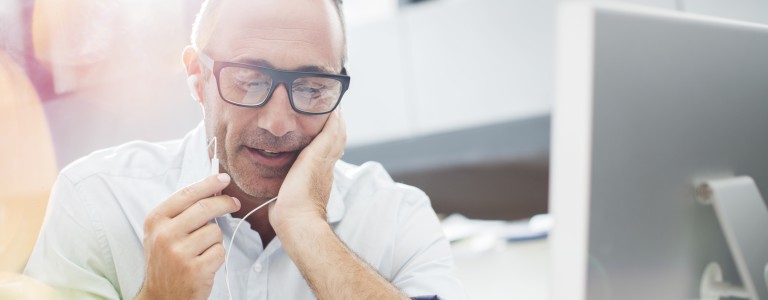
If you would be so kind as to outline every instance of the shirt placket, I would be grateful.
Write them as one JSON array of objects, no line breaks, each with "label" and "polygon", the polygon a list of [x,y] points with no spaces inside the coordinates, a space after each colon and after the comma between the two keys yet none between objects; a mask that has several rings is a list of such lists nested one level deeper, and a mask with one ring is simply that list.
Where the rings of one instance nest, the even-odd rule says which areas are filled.
[{"label": "shirt placket", "polygon": [[270,267],[272,259],[272,254],[282,246],[276,236],[267,246],[251,267],[248,285],[249,296],[253,290],[253,295],[259,295],[253,299],[269,299],[269,291],[268,291],[270,276]]},{"label": "shirt placket", "polygon": [[[256,232],[250,229],[250,224],[247,222],[242,222],[234,241],[233,246],[233,252],[239,252],[243,254],[230,256],[230,267],[238,268],[234,265],[240,266],[236,272],[236,276],[240,276],[241,280],[232,280],[240,283],[233,287],[233,295],[245,295],[244,299],[267,299],[267,293],[268,277],[266,274],[269,266],[268,261],[268,256],[262,247],[260,235]],[[224,232],[227,237],[225,240],[230,240],[235,229],[240,219],[232,218],[230,215],[225,217],[229,229]],[[244,263],[247,267],[243,268]],[[256,253],[256,257],[252,256]]]},{"label": "shirt placket", "polygon": [[247,287],[247,299],[267,299],[268,295],[268,282],[269,278],[268,274],[269,264],[269,260],[266,255],[262,254],[250,268],[249,273]]}]

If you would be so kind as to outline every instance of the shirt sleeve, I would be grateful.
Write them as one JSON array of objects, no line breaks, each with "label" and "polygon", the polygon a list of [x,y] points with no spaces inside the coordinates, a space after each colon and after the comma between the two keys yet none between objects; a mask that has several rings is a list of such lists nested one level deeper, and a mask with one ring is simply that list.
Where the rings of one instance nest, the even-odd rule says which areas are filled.
[{"label": "shirt sleeve", "polygon": [[98,219],[86,199],[69,179],[62,174],[54,184],[41,230],[25,269],[25,274],[49,285],[55,289],[63,299],[120,299],[120,294],[116,282],[116,276],[108,247],[106,238]]},{"label": "shirt sleeve", "polygon": [[397,271],[393,279],[392,283],[407,295],[416,299],[423,297],[436,296],[440,299],[469,299],[456,274],[451,250],[438,219],[431,205],[428,197],[420,190],[413,188],[413,192],[408,193],[401,206],[398,218],[398,229],[395,248],[394,261]]}]

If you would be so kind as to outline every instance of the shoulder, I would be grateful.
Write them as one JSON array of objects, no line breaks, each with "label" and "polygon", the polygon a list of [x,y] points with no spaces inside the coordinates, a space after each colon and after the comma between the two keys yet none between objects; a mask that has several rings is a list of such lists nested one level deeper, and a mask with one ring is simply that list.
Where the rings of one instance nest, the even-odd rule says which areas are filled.
[{"label": "shoulder", "polygon": [[431,206],[428,196],[420,189],[406,184],[395,182],[386,170],[380,163],[371,161],[362,164],[358,166],[341,161],[336,164],[334,173],[335,181],[348,203],[355,198],[364,197],[368,199],[378,199],[389,202],[394,205],[419,206]]}]

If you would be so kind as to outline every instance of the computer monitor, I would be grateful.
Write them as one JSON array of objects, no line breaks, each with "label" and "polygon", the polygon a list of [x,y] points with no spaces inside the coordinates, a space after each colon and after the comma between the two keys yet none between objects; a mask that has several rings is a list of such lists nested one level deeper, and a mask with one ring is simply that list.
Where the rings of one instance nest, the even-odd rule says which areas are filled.
[{"label": "computer monitor", "polygon": [[[696,188],[702,182],[744,175],[752,178],[762,193],[768,193],[768,26],[649,8],[611,3],[596,4],[584,2],[565,2],[560,9],[558,24],[556,100],[553,111],[550,200],[550,208],[555,224],[550,237],[552,299],[692,299],[707,298],[700,290],[704,271],[712,261],[721,265],[723,280],[744,288],[743,275],[751,277],[751,296],[768,300],[765,274],[767,249],[761,249],[768,234],[768,226],[755,228],[755,224],[767,224],[751,215],[765,216],[765,203],[743,213],[748,229],[732,227],[761,243],[751,244],[751,239],[726,238],[714,206],[697,201]],[[741,245],[732,253],[728,243]],[[735,254],[748,257],[734,260]],[[741,272],[735,262],[741,260]]]}]

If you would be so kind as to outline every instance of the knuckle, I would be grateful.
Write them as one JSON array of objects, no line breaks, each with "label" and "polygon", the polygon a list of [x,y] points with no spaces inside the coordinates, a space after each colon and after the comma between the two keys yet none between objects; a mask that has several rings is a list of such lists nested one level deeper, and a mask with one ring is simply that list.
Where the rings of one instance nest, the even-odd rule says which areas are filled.
[{"label": "knuckle", "polygon": [[207,239],[215,234],[218,226],[214,223],[210,223],[203,226],[196,231],[203,237]]},{"label": "knuckle", "polygon": [[225,249],[222,243],[218,243],[214,244],[211,248],[211,253],[213,261],[217,265],[225,261]]},{"label": "knuckle", "polygon": [[236,203],[232,199],[230,196],[219,196],[212,198],[210,198],[208,203],[209,209],[216,210],[216,213],[222,213],[235,211],[238,208]]},{"label": "knuckle", "polygon": [[148,233],[152,232],[158,222],[158,214],[155,212],[150,212],[147,216],[144,222],[144,233]]},{"label": "knuckle", "polygon": [[216,243],[206,250],[204,254],[188,266],[190,270],[196,274],[202,274],[207,271],[218,269],[224,261],[225,253],[223,245],[220,243]]},{"label": "knuckle", "polygon": [[207,211],[211,209],[211,204],[208,199],[205,199],[195,202],[194,207],[199,210],[202,211]]},{"label": "knuckle", "polygon": [[218,226],[214,224],[210,224],[209,234],[212,240],[220,241],[223,240],[223,235],[221,231],[218,227]]},{"label": "knuckle", "polygon": [[181,196],[187,197],[191,197],[195,195],[196,195],[197,187],[196,189],[195,185],[190,185],[181,189],[179,193],[180,193]]},{"label": "knuckle", "polygon": [[151,237],[152,244],[158,247],[166,247],[169,243],[169,237],[167,233],[163,232],[157,232],[159,233],[152,234]]},{"label": "knuckle", "polygon": [[182,258],[184,255],[184,251],[182,247],[175,245],[173,246],[169,246],[168,249],[168,253],[173,257],[179,259],[177,258]]}]

